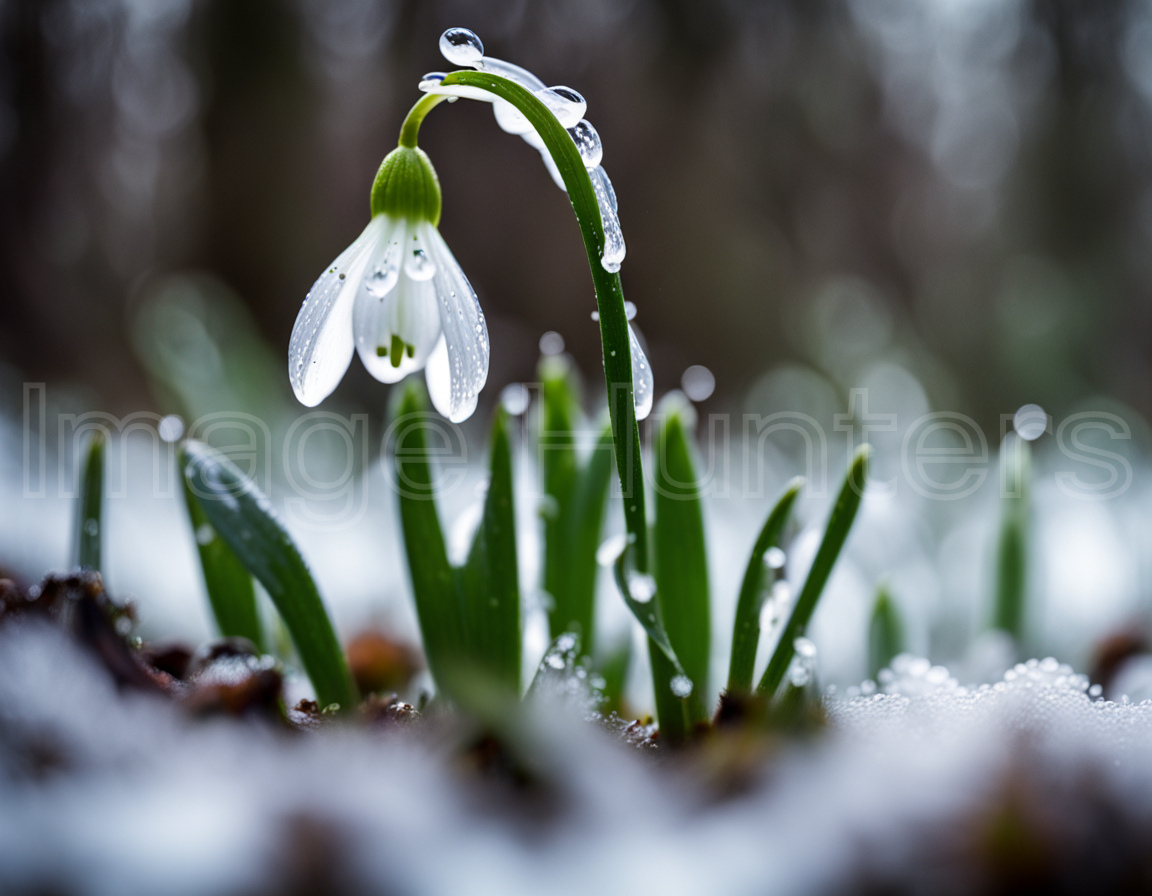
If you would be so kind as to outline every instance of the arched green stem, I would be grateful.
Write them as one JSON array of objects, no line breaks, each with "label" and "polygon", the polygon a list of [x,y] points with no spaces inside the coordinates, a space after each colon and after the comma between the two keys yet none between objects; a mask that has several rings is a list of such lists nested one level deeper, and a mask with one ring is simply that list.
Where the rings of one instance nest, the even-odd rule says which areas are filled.
[{"label": "arched green stem", "polygon": [[448,97],[440,95],[429,95],[424,96],[411,108],[402,125],[399,137],[398,144],[403,147],[410,148],[416,148],[419,129],[424,119],[429,112]]},{"label": "arched green stem", "polygon": [[[563,179],[584,240],[597,299],[609,407],[617,467],[623,493],[626,530],[633,540],[631,560],[638,571],[647,572],[649,567],[648,541],[640,445],[632,385],[632,365],[627,318],[619,273],[609,273],[600,262],[605,237],[592,183],[575,144],[547,106],[528,90],[512,81],[489,73],[473,71],[457,71],[446,75],[443,86],[466,86],[482,89],[512,104],[529,120],[543,141]],[[425,100],[421,100],[409,115],[414,115]]]}]

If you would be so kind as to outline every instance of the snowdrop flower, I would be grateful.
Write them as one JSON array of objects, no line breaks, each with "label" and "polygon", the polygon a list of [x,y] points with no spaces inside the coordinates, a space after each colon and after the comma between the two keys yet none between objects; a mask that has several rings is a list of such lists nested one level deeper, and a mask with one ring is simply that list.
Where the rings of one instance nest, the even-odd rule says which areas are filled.
[{"label": "snowdrop flower", "polygon": [[[517,65],[485,55],[480,37],[468,29],[451,27],[440,37],[440,49],[445,58],[454,65],[473,68],[507,78],[530,91],[548,107],[573,139],[590,177],[601,216],[604,238],[601,264],[609,272],[619,272],[626,250],[618,215],[617,199],[610,180],[602,165],[603,147],[596,129],[583,117],[587,109],[586,101],[577,91],[565,86],[548,87],[532,73]],[[480,88],[468,86],[442,86],[445,73],[433,71],[422,78],[419,87],[424,93],[490,102],[498,125],[505,131],[519,136],[538,151],[555,183],[562,189],[566,187],[553,159],[533,126],[513,105]],[[629,324],[630,341],[633,363],[633,386],[637,417],[643,420],[651,410],[654,384],[650,367],[633,330]]]},{"label": "snowdrop flower", "polygon": [[305,406],[314,407],[334,390],[350,364],[354,348],[372,377],[391,384],[414,372],[425,368],[430,398],[438,411],[455,423],[470,417],[488,375],[489,345],[485,320],[473,289],[437,229],[441,210],[441,195],[437,175],[426,154],[417,147],[401,145],[384,159],[373,185],[371,197],[372,219],[362,233],[317,279],[298,314],[289,346],[289,374],[296,397]]}]

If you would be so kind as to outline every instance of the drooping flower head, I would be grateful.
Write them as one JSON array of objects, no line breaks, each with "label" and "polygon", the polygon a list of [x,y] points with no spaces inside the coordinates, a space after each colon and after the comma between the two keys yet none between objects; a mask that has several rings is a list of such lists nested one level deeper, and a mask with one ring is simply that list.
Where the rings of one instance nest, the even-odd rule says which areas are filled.
[{"label": "drooping flower head", "polygon": [[354,349],[373,378],[390,384],[416,371],[425,369],[430,397],[437,410],[455,423],[470,417],[488,375],[489,345],[486,324],[475,293],[437,229],[441,210],[440,183],[427,155],[417,147],[401,145],[383,160],[371,192],[371,221],[357,239],[317,279],[298,314],[289,345],[289,376],[298,401],[311,408],[332,393],[349,366]]}]

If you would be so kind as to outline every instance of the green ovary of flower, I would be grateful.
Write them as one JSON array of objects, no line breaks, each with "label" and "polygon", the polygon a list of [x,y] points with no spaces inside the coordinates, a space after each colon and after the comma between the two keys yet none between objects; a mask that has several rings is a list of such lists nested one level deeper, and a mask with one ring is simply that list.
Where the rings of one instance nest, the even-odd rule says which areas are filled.
[{"label": "green ovary of flower", "polygon": [[373,216],[384,214],[416,220],[425,220],[437,227],[441,214],[441,193],[438,177],[427,155],[417,147],[399,146],[385,157],[375,178],[371,193],[371,212]]}]

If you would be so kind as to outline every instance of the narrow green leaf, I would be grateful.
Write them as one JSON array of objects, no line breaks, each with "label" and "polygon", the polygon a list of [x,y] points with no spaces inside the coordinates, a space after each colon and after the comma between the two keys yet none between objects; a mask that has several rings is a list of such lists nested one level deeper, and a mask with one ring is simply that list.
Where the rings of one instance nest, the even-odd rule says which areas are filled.
[{"label": "narrow green leaf", "polygon": [[428,454],[426,432],[428,426],[439,425],[439,419],[429,412],[422,387],[411,379],[404,388],[393,425],[395,433],[394,450],[401,521],[408,568],[425,651],[431,674],[439,687],[445,690],[454,666],[461,662],[465,648],[458,586],[455,573],[449,562],[435,501],[432,469]]},{"label": "narrow green leaf", "polygon": [[1026,573],[1031,474],[1031,449],[1026,441],[1012,434],[1001,445],[1001,463],[1003,467],[1001,510],[1001,519],[996,566],[997,572],[993,627],[1008,632],[1019,643],[1023,636],[1026,606]]},{"label": "narrow green leaf", "polygon": [[464,634],[472,661],[482,672],[519,694],[521,658],[521,616],[510,443],[508,437],[505,412],[498,408],[492,427],[490,442],[490,478],[481,522],[477,530],[466,565],[461,572]]},{"label": "narrow green leaf", "polygon": [[568,631],[576,631],[584,638],[591,616],[578,603],[572,592],[569,564],[572,548],[570,538],[572,503],[579,470],[575,439],[579,411],[572,388],[570,366],[559,357],[545,357],[539,368],[541,383],[537,444],[544,499],[540,512],[543,522],[542,587],[553,598],[549,614],[550,631],[553,639]]},{"label": "narrow green leaf", "polygon": [[583,632],[581,644],[585,654],[590,655],[595,651],[595,607],[596,589],[599,567],[596,556],[601,540],[604,513],[613,463],[612,430],[606,425],[579,471],[567,516],[569,521],[569,548],[566,561],[567,575],[566,599],[569,617]]},{"label": "narrow green leaf", "polygon": [[212,526],[186,480],[184,486],[185,501],[198,551],[209,601],[219,632],[223,637],[246,637],[263,652],[265,645],[252,576]]},{"label": "narrow green leaf", "polygon": [[102,542],[104,522],[103,505],[105,470],[105,449],[107,438],[102,430],[93,430],[80,464],[80,479],[76,509],[74,544],[74,559],[77,566],[98,571],[102,568]]},{"label": "narrow green leaf", "polygon": [[890,664],[891,660],[904,650],[904,627],[898,609],[886,584],[881,584],[878,589],[869,627],[869,675],[875,680],[879,672]]},{"label": "narrow green leaf", "polygon": [[248,571],[260,581],[283,618],[321,705],[337,704],[344,710],[352,710],[359,698],[333,628],[308,567],[264,495],[224,454],[202,443],[190,440],[181,447],[181,464],[187,487],[214,529]]},{"label": "narrow green leaf", "polygon": [[803,635],[825,587],[853,524],[863,495],[871,452],[871,446],[864,444],[852,456],[847,475],[831,512],[824,536],[810,570],[771,656],[767,667],[758,686],[758,691],[769,696],[775,695],[792,660],[795,640]]},{"label": "narrow green leaf", "polygon": [[583,238],[597,300],[609,411],[612,425],[617,471],[621,483],[625,526],[634,543],[632,563],[637,571],[646,572],[649,566],[645,501],[640,442],[634,407],[631,354],[627,316],[619,273],[608,272],[600,262],[604,241],[603,225],[590,178],[572,138],[542,101],[519,84],[490,73],[471,71],[453,71],[443,79],[444,86],[465,85],[483,89],[509,102],[528,119],[542,139],[563,180]]},{"label": "narrow green leaf", "polygon": [[795,501],[804,483],[803,477],[796,477],[788,484],[767,518],[749,558],[738,599],[733,630],[732,647],[727,689],[732,692],[747,692],[752,690],[756,654],[760,637],[760,615],[767,592],[766,584],[765,554],[771,547],[780,547],[782,536]]},{"label": "narrow green leaf", "polygon": [[[657,586],[656,597],[668,639],[693,689],[687,699],[689,721],[704,721],[709,715],[710,601],[706,548],[700,490],[690,441],[694,412],[684,399],[670,398],[662,402],[654,437],[655,485],[653,544],[654,573]],[[681,699],[673,690],[672,682],[679,672],[658,656],[652,665],[657,709],[662,732],[668,730],[666,720],[684,717]]]}]

